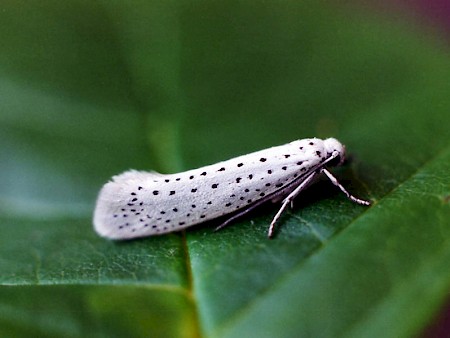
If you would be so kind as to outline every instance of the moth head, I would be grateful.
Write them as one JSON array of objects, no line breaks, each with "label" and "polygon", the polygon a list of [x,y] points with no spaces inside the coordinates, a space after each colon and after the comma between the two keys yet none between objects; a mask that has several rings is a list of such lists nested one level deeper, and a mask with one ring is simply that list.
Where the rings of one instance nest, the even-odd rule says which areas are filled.
[{"label": "moth head", "polygon": [[332,161],[331,160],[330,164],[339,165],[343,164],[343,163],[345,159],[345,146],[336,139],[334,138],[329,138],[324,140],[324,144],[325,152],[326,150],[328,156],[332,156],[334,154],[332,153],[337,153],[337,157]]}]

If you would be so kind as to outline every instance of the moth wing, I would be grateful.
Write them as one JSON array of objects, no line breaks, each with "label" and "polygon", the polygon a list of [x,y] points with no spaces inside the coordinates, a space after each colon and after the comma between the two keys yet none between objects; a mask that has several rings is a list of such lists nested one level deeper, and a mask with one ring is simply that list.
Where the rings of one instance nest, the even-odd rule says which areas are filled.
[{"label": "moth wing", "polygon": [[[164,175],[156,172],[148,172],[131,170],[112,177],[112,180],[105,184],[100,191],[97,200],[93,220],[94,228],[99,235],[112,239],[126,239],[144,236],[153,235],[152,231],[150,227],[146,226],[143,234],[142,227],[146,225],[142,221],[145,217],[145,213],[140,213],[141,209],[137,210],[138,207],[145,208],[138,205],[135,212],[127,213],[125,218],[124,209],[130,210],[130,197],[132,200],[132,193],[144,188],[156,179],[160,179]],[[139,226],[138,230],[135,229]]]}]

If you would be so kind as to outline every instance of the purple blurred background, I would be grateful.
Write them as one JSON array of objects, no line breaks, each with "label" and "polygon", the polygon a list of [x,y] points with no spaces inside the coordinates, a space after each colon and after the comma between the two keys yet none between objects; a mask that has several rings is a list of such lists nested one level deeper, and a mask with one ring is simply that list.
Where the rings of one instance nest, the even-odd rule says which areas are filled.
[{"label": "purple blurred background", "polygon": [[414,24],[417,24],[426,30],[431,30],[432,32],[448,41],[450,40],[450,0],[383,0],[381,1],[367,0],[360,2],[356,2],[351,0],[348,2],[355,6],[361,6],[361,2],[363,4],[365,9],[370,9],[377,10],[388,16],[403,17]]},{"label": "purple blurred background", "polygon": [[448,39],[450,35],[450,1],[446,0],[415,0],[409,1],[403,0],[398,2],[402,3],[405,6],[409,6],[419,15],[425,18],[429,24],[434,25],[442,30],[445,34]]}]

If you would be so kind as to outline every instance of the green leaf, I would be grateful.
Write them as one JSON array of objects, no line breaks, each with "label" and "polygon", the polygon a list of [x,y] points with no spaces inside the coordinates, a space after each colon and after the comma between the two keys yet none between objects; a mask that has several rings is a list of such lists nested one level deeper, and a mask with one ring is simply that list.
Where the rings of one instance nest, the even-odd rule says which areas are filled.
[{"label": "green leaf", "polygon": [[[408,24],[348,8],[337,8],[325,2],[206,2],[72,2],[6,3],[1,10],[0,108],[0,336],[199,337],[407,337],[420,335],[439,312],[450,290],[450,130],[450,61],[439,40]],[[332,171],[353,194],[374,201],[370,208],[353,204],[326,179],[316,183],[296,199],[294,208],[281,217],[274,240],[267,240],[267,228],[278,206],[268,204],[217,233],[212,231],[217,222],[209,222],[184,232],[125,242],[114,242],[98,237],[90,224],[98,190],[111,176],[131,168],[172,172],[193,168],[263,148],[311,136],[339,138],[346,145],[353,161]]]}]

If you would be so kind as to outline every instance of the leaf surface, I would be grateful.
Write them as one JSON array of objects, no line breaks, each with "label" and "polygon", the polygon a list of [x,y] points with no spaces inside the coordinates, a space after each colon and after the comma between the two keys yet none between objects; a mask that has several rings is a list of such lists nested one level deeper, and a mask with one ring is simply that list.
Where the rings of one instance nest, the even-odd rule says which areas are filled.
[{"label": "leaf surface", "polygon": [[[408,337],[420,334],[444,305],[450,289],[450,205],[450,60],[438,41],[408,24],[320,2],[176,2],[44,2],[37,4],[9,3],[0,14],[2,52],[0,56],[0,245],[0,336],[94,336],[265,337]],[[374,201],[369,209],[349,202],[328,180],[319,181],[304,192],[278,223],[275,240],[267,240],[267,228],[278,206],[269,204],[216,233],[214,220],[181,233],[126,242],[111,242],[95,235],[91,222],[97,191],[111,176],[131,168],[172,172],[198,167],[256,150],[310,136],[339,138],[346,145],[352,162],[332,171],[353,194]]]}]

